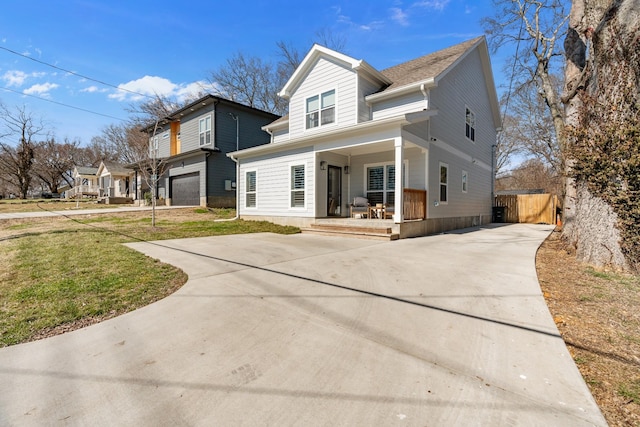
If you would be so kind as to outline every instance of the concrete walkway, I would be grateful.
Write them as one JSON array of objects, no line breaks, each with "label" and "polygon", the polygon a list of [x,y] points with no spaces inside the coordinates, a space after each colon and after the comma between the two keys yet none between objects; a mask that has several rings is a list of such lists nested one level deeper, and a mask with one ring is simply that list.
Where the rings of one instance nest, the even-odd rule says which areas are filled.
[{"label": "concrete walkway", "polygon": [[[45,209],[29,212],[0,213],[0,220],[11,219],[31,218],[54,217],[64,216],[83,215],[130,212],[141,211],[151,211],[152,207],[141,206],[125,206],[121,205],[120,207],[108,208],[84,209],[45,210]],[[196,208],[199,206],[156,206],[157,210],[189,208]]]},{"label": "concrete walkway", "polygon": [[186,270],[190,281],[173,296],[134,312],[78,331],[32,343],[0,349],[0,425],[142,425],[415,426],[602,426],[607,425],[573,362],[549,314],[537,282],[534,261],[535,252],[552,227],[536,225],[508,225],[391,242],[299,235],[240,235],[131,244],[133,248]]}]

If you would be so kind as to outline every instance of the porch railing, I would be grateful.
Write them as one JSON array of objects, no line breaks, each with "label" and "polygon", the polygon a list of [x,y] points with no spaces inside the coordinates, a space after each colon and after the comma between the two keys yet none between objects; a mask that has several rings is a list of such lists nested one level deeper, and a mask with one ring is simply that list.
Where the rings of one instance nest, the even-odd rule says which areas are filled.
[{"label": "porch railing", "polygon": [[405,220],[426,219],[426,210],[427,194],[426,190],[413,189],[405,188],[403,192],[403,216]]},{"label": "porch railing", "polygon": [[67,195],[68,193],[68,197],[73,197],[78,194],[83,195],[97,195],[100,189],[96,186],[90,185],[78,185],[68,190]]}]

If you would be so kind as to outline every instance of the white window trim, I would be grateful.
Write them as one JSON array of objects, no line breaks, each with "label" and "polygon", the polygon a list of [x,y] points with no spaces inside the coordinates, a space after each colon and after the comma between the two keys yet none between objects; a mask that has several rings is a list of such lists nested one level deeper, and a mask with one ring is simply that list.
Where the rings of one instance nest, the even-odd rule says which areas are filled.
[{"label": "white window trim", "polygon": [[[465,137],[467,140],[475,144],[476,139],[477,125],[476,115],[473,109],[472,109],[467,105],[465,105],[464,119],[465,127],[464,129]],[[472,139],[466,135],[467,115],[467,110],[469,111],[473,118],[473,139]]]},{"label": "white window trim", "polygon": [[[199,145],[200,147],[210,145],[214,144],[213,143],[213,135],[212,131],[213,123],[213,119],[211,114],[210,114],[200,117],[198,123],[198,139]],[[204,133],[206,134],[206,130],[203,132],[200,131],[201,127],[201,123],[204,121],[206,122],[207,117],[209,120],[209,124],[210,126],[208,130],[209,132],[209,143],[200,143],[200,136]]]},{"label": "white window trim", "polygon": [[468,193],[469,179],[469,175],[467,171],[463,169],[462,174],[462,182],[461,187],[462,193]]},{"label": "white window trim", "polygon": [[[363,193],[365,197],[369,191],[368,188],[368,182],[367,169],[371,167],[375,167],[384,166],[384,177],[383,179],[386,186],[387,178],[387,166],[390,165],[396,166],[394,161],[390,161],[388,162],[381,162],[366,164],[364,164],[363,175]],[[404,178],[404,184],[403,188],[407,188],[409,176],[409,164],[408,159],[403,160]],[[382,190],[384,193],[384,197],[386,197],[387,192],[395,192],[395,184],[394,188]],[[386,204],[393,204],[396,202],[387,200]]]},{"label": "white window trim", "polygon": [[[258,175],[256,169],[248,169],[244,171],[245,186],[244,184],[244,209],[251,210],[258,209]],[[255,194],[255,206],[247,206],[247,196],[250,192],[248,190],[248,185],[247,174],[253,172],[255,175],[256,187],[254,191],[250,193]]]},{"label": "white window trim", "polygon": [[[288,196],[288,209],[293,211],[297,211],[306,210],[307,206],[307,194],[308,196],[307,187],[307,179],[308,167],[306,162],[293,162],[288,164],[288,187],[289,191]],[[291,188],[292,180],[293,179],[292,172],[292,168],[296,166],[300,166],[304,167],[304,190],[303,206],[299,207],[294,207],[291,202],[291,198],[293,191],[302,191],[300,190],[295,190]]]},{"label": "white window trim", "polygon": [[[449,189],[450,181],[449,165],[448,164],[443,162],[439,162],[438,175],[438,200],[439,204],[446,205],[447,205],[450,197]],[[441,195],[440,186],[444,184],[440,181],[441,177],[441,167],[445,167],[447,171],[447,182],[443,185],[446,185],[446,201],[442,201],[441,199]]]},{"label": "white window trim", "polygon": [[[304,99],[304,103],[303,107],[304,113],[304,119],[303,127],[304,131],[312,131],[320,129],[326,127],[335,125],[338,121],[338,92],[336,88],[330,89],[306,96]],[[334,121],[330,123],[322,125],[322,119],[321,115],[322,109],[321,103],[322,99],[322,95],[332,91],[334,92]],[[317,110],[319,115],[318,118],[318,126],[313,127],[309,128],[307,126],[307,100],[315,96],[319,97],[318,98],[318,103],[319,109]]]}]

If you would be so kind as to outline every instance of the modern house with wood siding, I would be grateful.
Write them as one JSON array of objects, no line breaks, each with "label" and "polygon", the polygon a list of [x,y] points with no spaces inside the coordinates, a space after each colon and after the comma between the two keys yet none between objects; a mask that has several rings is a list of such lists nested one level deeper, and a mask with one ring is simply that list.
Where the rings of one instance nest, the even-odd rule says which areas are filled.
[{"label": "modern house with wood siding", "polygon": [[[278,223],[309,227],[327,223],[325,219],[348,218],[351,223],[389,226],[397,237],[418,236],[491,222],[495,138],[501,125],[498,101],[485,37],[479,37],[431,54],[379,71],[368,63],[315,44],[279,94],[289,101],[289,114],[263,127],[270,136],[270,143],[228,154],[239,162],[239,216],[246,219],[265,219]],[[356,214],[352,206],[363,199],[368,207]]]},{"label": "modern house with wood siding", "polygon": [[277,119],[277,115],[209,94],[173,112],[159,121],[155,135],[153,135],[155,124],[143,130],[150,134],[150,148],[152,157],[163,160],[158,183],[158,197],[165,200],[167,205],[196,205],[214,207],[236,207],[236,163],[225,155],[226,153],[270,143],[269,136],[261,128]]}]

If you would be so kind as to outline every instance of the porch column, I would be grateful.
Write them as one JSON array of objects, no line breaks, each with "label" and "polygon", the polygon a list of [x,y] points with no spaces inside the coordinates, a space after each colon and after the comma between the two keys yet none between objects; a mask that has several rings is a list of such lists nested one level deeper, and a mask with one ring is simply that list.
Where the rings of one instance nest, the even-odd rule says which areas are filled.
[{"label": "porch column", "polygon": [[402,184],[403,170],[403,140],[401,136],[394,139],[395,153],[395,181],[394,214],[393,218],[395,223],[402,223],[404,219],[403,216],[403,188]]}]

